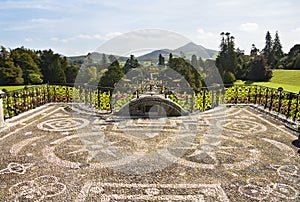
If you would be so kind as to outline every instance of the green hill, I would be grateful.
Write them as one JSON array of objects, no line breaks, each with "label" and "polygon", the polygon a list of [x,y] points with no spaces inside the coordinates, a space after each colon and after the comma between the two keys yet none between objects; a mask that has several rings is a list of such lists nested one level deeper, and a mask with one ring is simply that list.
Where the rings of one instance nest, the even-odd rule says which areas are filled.
[{"label": "green hill", "polygon": [[[284,90],[293,92],[298,93],[300,90],[300,70],[273,70],[273,76],[269,82],[255,82],[251,84],[254,84],[261,85],[274,88],[282,87]],[[235,84],[243,84],[246,82],[238,80],[240,81],[235,82]]]}]

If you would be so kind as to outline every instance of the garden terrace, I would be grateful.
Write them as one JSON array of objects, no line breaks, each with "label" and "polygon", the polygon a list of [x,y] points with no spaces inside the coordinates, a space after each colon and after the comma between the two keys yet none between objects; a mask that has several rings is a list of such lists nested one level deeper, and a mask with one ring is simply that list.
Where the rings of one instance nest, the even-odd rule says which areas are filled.
[{"label": "garden terrace", "polygon": [[[120,119],[109,114],[101,115],[88,112],[79,108],[73,110],[69,108],[67,104],[56,104],[50,103],[38,107],[6,120],[6,124],[0,128],[0,146],[1,150],[0,173],[0,198],[4,201],[104,201],[198,201],[285,201],[294,202],[299,201],[300,182],[299,142],[293,132],[286,128],[269,116],[261,114],[247,106],[235,106],[229,107],[221,106],[202,112],[195,112],[185,116],[154,119]],[[238,100],[233,98],[233,103]]]},{"label": "garden terrace", "polygon": [[[171,89],[171,94],[167,97],[189,112],[200,111],[205,111],[221,104],[245,104],[254,106],[265,111],[271,112],[273,115],[285,120],[296,123],[300,116],[300,95],[295,93],[285,91],[282,89],[277,89],[254,85],[235,85],[233,86],[220,86],[197,89],[192,93],[187,93],[182,89]],[[113,109],[118,110],[126,104],[130,102],[135,96],[136,89],[121,89],[121,91],[113,92],[113,89],[84,85],[78,85],[74,86],[68,85],[43,85],[27,88],[22,90],[6,92],[3,96],[4,110],[4,115],[5,119],[10,118],[19,114],[47,103],[81,103],[100,112],[111,112]]]}]

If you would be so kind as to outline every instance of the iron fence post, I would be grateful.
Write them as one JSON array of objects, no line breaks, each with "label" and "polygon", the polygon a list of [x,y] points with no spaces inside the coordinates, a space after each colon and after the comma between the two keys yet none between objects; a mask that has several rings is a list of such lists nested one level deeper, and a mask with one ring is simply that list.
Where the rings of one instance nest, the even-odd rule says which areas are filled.
[{"label": "iron fence post", "polygon": [[280,113],[281,109],[281,107],[282,103],[281,105],[282,94],[283,88],[281,87],[278,88],[279,94],[279,98],[278,109],[278,113]]},{"label": "iron fence post", "polygon": [[273,98],[274,92],[271,88],[271,98],[270,102],[269,111],[271,111],[273,103]]},{"label": "iron fence post", "polygon": [[264,109],[268,108],[267,107],[267,105],[268,101],[267,103],[268,97],[269,88],[267,88],[265,98],[265,102]]},{"label": "iron fence post", "polygon": [[292,100],[294,96],[294,93],[290,92],[289,95],[288,109],[286,117],[286,119],[288,119],[290,114]]},{"label": "iron fence post", "polygon": [[13,108],[15,115],[19,115],[18,114],[17,107],[18,109],[17,105],[17,101],[16,96],[17,98],[17,93],[15,92],[13,93],[14,105],[14,110]]},{"label": "iron fence post", "polygon": [[297,118],[297,114],[299,110],[298,111],[299,103],[298,104],[299,101],[300,91],[297,96],[296,94],[297,98],[296,99],[296,104],[295,113],[293,119],[294,123],[296,119]]},{"label": "iron fence post", "polygon": [[235,86],[235,104],[239,103],[238,102],[238,88],[239,87]]},{"label": "iron fence post", "polygon": [[0,127],[4,125],[4,113],[3,100],[5,93],[5,91],[4,93],[1,89],[0,92]]},{"label": "iron fence post", "polygon": [[203,98],[202,102],[203,100],[202,107],[203,105],[202,110],[203,112],[205,109],[206,95],[205,96],[206,93],[204,89],[202,89],[203,94]]},{"label": "iron fence post", "polygon": [[257,89],[258,86],[256,84],[255,89],[255,95],[254,104],[258,103],[257,102],[257,100],[258,88]]}]

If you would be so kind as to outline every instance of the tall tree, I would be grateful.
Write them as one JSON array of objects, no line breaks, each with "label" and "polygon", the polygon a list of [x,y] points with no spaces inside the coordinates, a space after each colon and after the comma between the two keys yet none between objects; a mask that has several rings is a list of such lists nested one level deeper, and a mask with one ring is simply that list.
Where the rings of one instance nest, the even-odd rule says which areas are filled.
[{"label": "tall tree", "polygon": [[165,63],[165,59],[160,53],[159,56],[159,60],[158,65],[164,65]]},{"label": "tall tree", "polygon": [[137,62],[139,61],[133,56],[135,55],[131,55],[129,59],[128,58],[124,66],[123,70],[125,74],[131,70],[131,69],[139,67],[141,65]]},{"label": "tall tree", "polygon": [[108,58],[110,63],[112,63],[116,60],[118,59],[113,55],[109,55]]},{"label": "tall tree", "polygon": [[66,59],[60,57],[60,55],[56,54],[55,55],[51,49],[47,50],[44,50],[41,54],[41,68],[44,78],[44,82],[47,83],[53,83],[51,84],[60,83],[66,83],[66,78],[64,70],[65,70],[67,62]]},{"label": "tall tree", "polygon": [[31,50],[20,47],[22,48],[17,48],[11,51],[11,56],[13,60],[15,65],[20,67],[22,70],[23,74],[22,76],[24,80],[24,84],[38,84],[43,82],[42,77],[43,77],[38,63],[40,62],[35,52]]},{"label": "tall tree", "polygon": [[275,65],[278,66],[277,64],[284,55],[282,48],[282,47],[279,37],[278,31],[276,31],[274,40],[273,44],[272,51],[274,55]]},{"label": "tall tree", "polygon": [[191,63],[194,68],[198,69],[199,68],[198,59],[197,61],[197,56],[193,54],[191,57]]},{"label": "tall tree", "polygon": [[104,53],[102,54],[101,65],[105,66],[106,64],[107,66],[108,61],[107,63],[107,58],[105,54]]},{"label": "tall tree", "polygon": [[202,85],[202,78],[201,76],[195,68],[188,62],[185,59],[181,58],[174,58],[170,61],[169,62],[169,67],[176,71],[185,78],[185,79],[190,85],[193,89],[200,88]]},{"label": "tall tree", "polygon": [[234,79],[231,80],[233,81],[228,83],[226,82],[230,80],[229,79],[225,79],[226,76],[227,78],[229,74],[231,78],[233,78],[232,75],[234,75],[237,70],[237,54],[235,51],[234,37],[229,35],[231,34],[228,32],[226,33],[222,32],[221,35],[221,39],[220,50],[218,55],[216,59],[216,65],[219,70],[220,73],[223,80],[226,84],[233,84],[231,83],[236,80]]},{"label": "tall tree", "polygon": [[171,53],[169,54],[169,58],[168,62],[171,62],[169,61],[173,59],[173,54]]},{"label": "tall tree", "polygon": [[16,85],[23,84],[24,81],[22,77],[22,69],[19,67],[14,65],[12,58],[10,57],[10,53],[3,47],[1,47],[0,56],[0,85]]},{"label": "tall tree", "polygon": [[253,57],[258,55],[259,51],[260,50],[256,48],[255,44],[252,44],[251,51],[250,52],[250,56],[254,56]]},{"label": "tall tree", "polygon": [[64,71],[64,72],[66,76],[66,82],[69,83],[73,84],[75,81],[78,74],[80,68],[76,65],[68,65]]},{"label": "tall tree", "polygon": [[115,60],[108,68],[108,69],[103,75],[100,79],[99,83],[98,85],[102,87],[109,87],[114,88],[115,86],[118,82],[124,75],[124,74],[121,68],[120,68],[118,60]]},{"label": "tall tree", "polygon": [[198,63],[200,67],[204,68],[205,64],[205,63],[201,57],[199,57]]},{"label": "tall tree", "polygon": [[267,31],[265,39],[266,40],[265,42],[265,46],[262,51],[263,54],[266,60],[266,64],[272,67],[271,68],[275,67],[274,66],[274,60],[273,47],[273,43],[271,35],[269,31]]},{"label": "tall tree", "polygon": [[267,64],[265,59],[263,55],[261,56],[256,56],[249,64],[248,70],[247,79],[253,81],[268,81],[272,76],[272,69]]}]

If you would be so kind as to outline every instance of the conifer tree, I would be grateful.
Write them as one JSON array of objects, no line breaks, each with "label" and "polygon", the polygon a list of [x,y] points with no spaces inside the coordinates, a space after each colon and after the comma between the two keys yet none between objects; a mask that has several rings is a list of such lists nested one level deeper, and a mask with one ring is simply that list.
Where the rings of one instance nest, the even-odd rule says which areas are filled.
[{"label": "conifer tree", "polygon": [[159,60],[158,65],[164,65],[165,64],[165,60],[163,56],[160,54],[159,55]]},{"label": "conifer tree", "polygon": [[276,31],[276,32],[273,44],[272,51],[274,55],[275,65],[277,66],[278,61],[284,56],[284,54],[282,50],[282,46],[279,38],[278,31]]},{"label": "conifer tree", "polygon": [[262,51],[263,54],[266,60],[266,64],[272,67],[271,68],[275,67],[274,66],[274,62],[273,47],[273,43],[271,35],[269,31],[267,31],[265,39],[266,40],[265,45],[265,46]]}]

